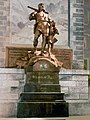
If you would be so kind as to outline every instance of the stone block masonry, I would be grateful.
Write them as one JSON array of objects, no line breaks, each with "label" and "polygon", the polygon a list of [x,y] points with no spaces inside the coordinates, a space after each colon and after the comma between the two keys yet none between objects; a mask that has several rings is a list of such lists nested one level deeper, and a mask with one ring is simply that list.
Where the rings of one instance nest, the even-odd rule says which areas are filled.
[{"label": "stone block masonry", "polygon": [[61,91],[65,93],[66,99],[66,100],[73,101],[73,100],[77,101],[88,100],[88,77],[89,71],[81,70],[61,70],[59,75],[60,77],[60,79]]},{"label": "stone block masonry", "polygon": [[0,117],[16,117],[17,111],[17,102],[19,98],[19,94],[22,90],[23,86],[22,88],[22,82],[24,86],[24,70],[18,69],[1,68],[0,69]]},{"label": "stone block masonry", "polygon": [[70,0],[70,48],[74,49],[73,50],[73,63],[72,68],[75,69],[83,69],[84,67],[84,55],[83,51],[84,47],[84,0]]},{"label": "stone block masonry", "polygon": [[65,93],[65,98],[68,103],[69,101],[69,115],[89,115],[90,113],[90,102],[88,96],[88,74],[90,74],[90,73],[89,69],[88,71],[82,70],[61,70],[59,75],[61,88],[61,92]]},{"label": "stone block masonry", "polygon": [[0,67],[5,67],[5,62],[6,60],[5,61],[6,57],[6,46],[9,45],[10,45],[10,0],[0,0]]}]

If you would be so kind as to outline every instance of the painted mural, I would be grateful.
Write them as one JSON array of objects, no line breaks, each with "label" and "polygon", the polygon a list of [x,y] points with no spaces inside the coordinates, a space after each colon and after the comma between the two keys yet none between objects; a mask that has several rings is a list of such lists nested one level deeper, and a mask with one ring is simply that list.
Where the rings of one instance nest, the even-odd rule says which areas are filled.
[{"label": "painted mural", "polygon": [[[59,31],[59,35],[56,36],[56,37],[58,40],[59,41],[55,43],[56,48],[57,47],[63,47],[68,46],[68,0],[11,0],[11,40],[13,44],[27,44],[25,45],[29,44],[32,45],[34,36],[33,31],[34,21],[29,21],[29,14],[33,12],[34,11],[26,7],[28,6],[28,5],[37,9],[39,3],[43,2],[45,6],[45,10],[48,12],[51,19],[55,20],[56,24],[56,28],[57,27]],[[41,39],[39,39],[39,44],[41,43]]]}]

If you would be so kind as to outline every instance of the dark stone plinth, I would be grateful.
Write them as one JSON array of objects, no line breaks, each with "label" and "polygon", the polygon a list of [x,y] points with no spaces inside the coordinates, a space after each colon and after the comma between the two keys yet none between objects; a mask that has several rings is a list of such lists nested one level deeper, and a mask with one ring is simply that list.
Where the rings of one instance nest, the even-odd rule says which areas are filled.
[{"label": "dark stone plinth", "polygon": [[26,84],[24,87],[24,91],[27,92],[60,92],[60,85],[56,84],[50,84],[52,85],[48,84],[38,84],[34,82],[29,83],[31,84]]},{"label": "dark stone plinth", "polygon": [[48,101],[51,102],[49,101],[53,102],[51,101],[55,102],[55,100],[62,101],[64,101],[64,93],[56,92],[45,92],[47,93],[41,92],[25,92],[21,94],[21,102],[34,102],[39,101],[39,102],[43,101],[43,102]]},{"label": "dark stone plinth", "polygon": [[[42,71],[44,70],[40,71],[32,71],[31,73],[30,69],[27,69],[26,76],[26,83],[24,87],[24,91],[27,92],[60,92],[59,77],[59,72],[58,71]],[[47,69],[49,70],[49,68]]]},{"label": "dark stone plinth", "polygon": [[16,117],[20,118],[24,118],[37,117],[67,117],[69,115],[68,110],[68,103],[61,101],[63,102],[19,102],[18,105],[18,116]]},{"label": "dark stone plinth", "polygon": [[17,113],[17,117],[20,118],[40,117],[67,117],[69,116],[68,109],[68,104],[64,99],[64,93],[61,93],[59,82],[59,68],[56,67],[56,66],[45,59],[46,60],[41,60],[37,61],[34,65],[30,66],[27,67],[25,71],[26,77],[25,85],[24,87],[24,91],[21,93],[19,103],[18,101]]}]

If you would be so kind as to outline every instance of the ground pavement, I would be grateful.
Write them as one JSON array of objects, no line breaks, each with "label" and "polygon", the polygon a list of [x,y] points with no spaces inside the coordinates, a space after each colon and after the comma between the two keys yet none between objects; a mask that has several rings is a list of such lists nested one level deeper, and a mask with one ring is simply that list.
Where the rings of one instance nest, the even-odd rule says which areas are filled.
[{"label": "ground pavement", "polygon": [[67,118],[0,118],[0,120],[90,120],[90,115],[86,116],[70,116]]}]

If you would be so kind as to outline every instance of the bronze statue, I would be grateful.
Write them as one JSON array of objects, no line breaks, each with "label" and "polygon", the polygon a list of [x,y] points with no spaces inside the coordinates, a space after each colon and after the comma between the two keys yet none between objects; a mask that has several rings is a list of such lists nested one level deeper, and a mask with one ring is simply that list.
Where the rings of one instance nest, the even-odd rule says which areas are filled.
[{"label": "bronze statue", "polygon": [[[16,60],[16,66],[19,68],[25,67],[23,68],[25,68],[29,66],[33,66],[37,61],[41,61],[44,60],[49,62],[55,66],[57,67],[61,67],[63,64],[62,62],[58,61],[54,54],[52,54],[52,51],[54,43],[58,41],[57,40],[55,37],[55,34],[59,34],[58,29],[56,27],[55,22],[54,20],[50,20],[48,13],[48,11],[47,13],[44,9],[44,5],[45,4],[42,3],[38,4],[38,9],[36,9],[32,7],[29,6],[27,7],[31,9],[35,11],[33,12],[29,15],[29,20],[32,21],[30,20],[35,20],[34,29],[34,41],[33,43],[34,47],[33,51],[34,49],[33,53],[32,51],[28,51],[28,53],[23,59],[23,57],[19,59]],[[41,51],[37,51],[38,39],[42,34],[42,42]],[[45,52],[45,48],[48,43],[48,50],[49,51]]]},{"label": "bronze statue", "polygon": [[49,33],[49,21],[50,21],[49,17],[48,12],[47,13],[44,9],[44,5],[45,4],[42,3],[38,4],[38,9],[34,9],[34,8],[28,6],[28,8],[30,8],[34,10],[36,10],[30,14],[29,18],[30,22],[31,20],[35,20],[36,22],[34,26],[34,42],[33,43],[34,47],[34,51],[36,51],[38,43],[38,39],[40,36],[41,34],[42,36],[42,43],[41,52],[44,52],[46,44],[46,39]]}]

